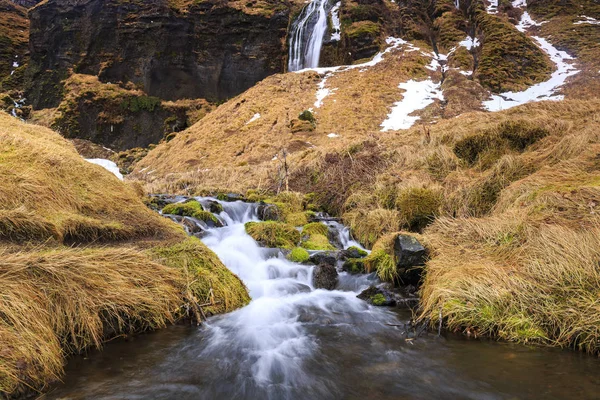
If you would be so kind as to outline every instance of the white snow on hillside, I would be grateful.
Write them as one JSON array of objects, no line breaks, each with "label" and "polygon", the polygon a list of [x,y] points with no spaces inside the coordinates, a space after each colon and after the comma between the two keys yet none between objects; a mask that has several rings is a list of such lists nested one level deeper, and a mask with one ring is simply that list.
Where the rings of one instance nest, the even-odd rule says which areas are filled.
[{"label": "white snow on hillside", "polygon": [[589,17],[581,15],[579,18],[583,18],[584,19],[573,23],[576,25],[585,24],[600,25],[600,21],[597,20],[591,17]]},{"label": "white snow on hillside", "polygon": [[498,0],[489,0],[489,4],[487,8],[487,12],[491,14],[497,14]]},{"label": "white snow on hillside", "polygon": [[390,113],[387,118],[381,125],[383,131],[406,129],[410,128],[421,117],[417,116],[408,115],[425,107],[434,102],[435,99],[444,100],[443,94],[440,88],[440,84],[430,80],[418,81],[411,80],[407,82],[399,84],[399,88],[404,89],[403,98],[401,101],[395,103]]},{"label": "white snow on hillside", "polygon": [[246,123],[245,125],[251,124],[253,122],[261,118],[261,114],[259,113],[255,113],[251,119],[247,122]]},{"label": "white snow on hillside", "polygon": [[[564,96],[556,93],[563,86],[568,78],[579,72],[573,64],[574,58],[565,52],[557,49],[545,39],[537,36],[531,36],[542,50],[547,53],[551,60],[556,66],[556,70],[552,74],[549,80],[532,86],[525,90],[520,92],[508,92],[497,95],[492,95],[490,100],[483,102],[483,106],[489,111],[498,111],[510,108],[530,102],[535,101],[551,100],[555,101],[562,100]],[[539,23],[533,20],[526,10],[522,15],[521,22],[515,27],[522,32],[526,32],[529,27],[542,25],[544,23]],[[513,2],[513,6],[518,7],[526,7],[526,0],[517,0]]]},{"label": "white snow on hillside", "polygon": [[118,179],[123,180],[123,176],[120,172],[118,166],[113,162],[109,160],[103,159],[86,159],[86,161],[90,162],[90,163],[98,165],[104,168],[115,175]]}]

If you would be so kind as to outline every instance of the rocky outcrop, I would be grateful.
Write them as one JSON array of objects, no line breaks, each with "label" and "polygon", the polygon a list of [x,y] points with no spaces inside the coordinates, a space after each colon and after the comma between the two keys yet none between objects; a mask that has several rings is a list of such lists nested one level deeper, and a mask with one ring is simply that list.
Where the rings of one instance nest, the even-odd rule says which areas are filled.
[{"label": "rocky outcrop", "polygon": [[0,0],[0,93],[18,89],[23,73],[23,66],[26,61],[27,55],[27,38],[29,27],[29,22],[27,19],[27,11],[23,8],[7,0]]},{"label": "rocky outcrop", "polygon": [[30,42],[31,58],[27,96],[35,109],[55,107],[61,102],[61,80],[67,77],[71,69],[78,73],[98,76],[101,82],[124,83],[131,82],[149,95],[168,100],[188,98],[203,98],[217,101],[235,96],[269,75],[283,71],[285,54],[284,40],[288,23],[288,8],[280,2],[271,1],[256,9],[247,3],[210,0],[199,2],[173,2],[166,0],[129,1],[117,0],[55,0],[40,4],[30,11],[31,29]]},{"label": "rocky outcrop", "polygon": [[26,8],[30,8],[41,2],[43,0],[12,0],[12,2],[18,5]]}]

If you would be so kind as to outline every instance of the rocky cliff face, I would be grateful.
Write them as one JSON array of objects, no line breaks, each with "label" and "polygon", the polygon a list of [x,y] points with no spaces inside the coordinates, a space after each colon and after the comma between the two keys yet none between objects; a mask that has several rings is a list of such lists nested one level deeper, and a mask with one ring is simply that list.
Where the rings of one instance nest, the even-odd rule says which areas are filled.
[{"label": "rocky cliff face", "polygon": [[16,4],[26,8],[30,8],[41,2],[43,0],[12,0],[12,2]]},{"label": "rocky cliff face", "polygon": [[27,19],[27,10],[6,0],[0,0],[0,93],[12,91],[21,85],[20,79],[23,74],[23,65],[27,56],[27,39],[29,27],[29,22]]},{"label": "rocky cliff face", "polygon": [[30,43],[31,55],[28,99],[36,109],[58,106],[62,96],[61,81],[69,75],[71,69],[78,73],[98,76],[101,82],[122,83],[131,82],[149,95],[166,100],[189,98],[203,98],[211,100],[222,100],[235,96],[269,75],[283,71],[285,63],[285,37],[289,19],[288,8],[281,3],[273,1],[253,7],[251,3],[226,2],[210,0],[200,2],[157,0],[135,1],[111,0],[57,0],[41,3],[30,12],[31,28]]}]

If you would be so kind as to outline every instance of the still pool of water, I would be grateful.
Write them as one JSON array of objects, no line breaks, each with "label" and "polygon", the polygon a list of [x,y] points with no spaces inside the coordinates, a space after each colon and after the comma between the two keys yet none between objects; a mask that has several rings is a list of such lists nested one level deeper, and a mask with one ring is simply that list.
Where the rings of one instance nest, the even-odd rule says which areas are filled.
[{"label": "still pool of water", "polygon": [[[219,256],[223,263],[246,283],[253,300],[248,306],[228,314],[212,318],[202,327],[174,326],[161,331],[107,344],[102,352],[93,351],[85,357],[75,357],[67,364],[64,382],[50,390],[44,399],[407,399],[600,399],[600,359],[575,352],[468,339],[452,335],[418,334],[408,325],[411,315],[407,311],[370,306],[355,296],[369,285],[371,277],[342,274],[337,290],[329,291],[315,288],[312,281],[312,266],[292,263],[275,252],[260,248],[245,232],[243,223],[257,220],[257,205],[238,203],[222,203],[224,210],[219,216],[226,227],[210,229],[203,241]],[[338,233],[342,248],[354,245],[345,227],[329,223]]]}]

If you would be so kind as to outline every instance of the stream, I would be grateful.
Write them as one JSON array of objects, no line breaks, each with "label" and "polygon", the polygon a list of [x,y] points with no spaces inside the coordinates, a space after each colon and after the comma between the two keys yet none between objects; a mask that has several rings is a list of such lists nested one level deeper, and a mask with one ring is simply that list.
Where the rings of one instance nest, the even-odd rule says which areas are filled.
[{"label": "stream", "polygon": [[[226,227],[209,229],[202,241],[217,254],[226,266],[245,282],[253,299],[249,305],[232,313],[211,318],[201,327],[175,326],[156,332],[106,344],[104,349],[71,359],[67,365],[65,381],[45,395],[46,399],[451,399],[594,399],[600,392],[599,362],[597,358],[570,351],[508,344],[419,331],[410,325],[411,311],[396,308],[374,307],[355,297],[377,279],[372,275],[349,275],[342,272],[336,290],[315,289],[312,284],[312,266],[296,264],[286,260],[277,250],[261,248],[244,230],[244,222],[258,221],[257,204],[238,202],[221,202],[225,210],[218,216]],[[346,228],[331,221],[338,230],[344,248],[354,245]]]}]

